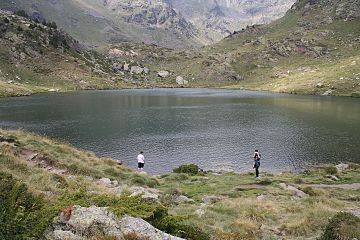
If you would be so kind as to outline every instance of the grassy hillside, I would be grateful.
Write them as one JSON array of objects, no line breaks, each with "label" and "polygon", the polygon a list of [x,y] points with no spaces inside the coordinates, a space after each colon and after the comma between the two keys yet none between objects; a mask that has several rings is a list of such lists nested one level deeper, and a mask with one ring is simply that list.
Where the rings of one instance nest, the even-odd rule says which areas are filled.
[{"label": "grassy hillside", "polygon": [[10,96],[25,95],[38,92],[55,91],[70,91],[84,89],[109,89],[129,87],[133,87],[135,84],[127,83],[126,76],[115,75],[112,70],[112,62],[104,56],[94,51],[88,50],[81,46],[77,41],[61,30],[58,29],[56,25],[52,26],[49,22],[45,23],[41,23],[6,12],[0,12],[0,96]]},{"label": "grassy hillside", "polygon": [[[219,43],[196,51],[162,51],[159,57],[156,50],[145,55],[152,61],[143,60],[155,68],[169,69],[175,75],[181,75],[190,82],[190,86],[223,86],[234,89],[248,89],[305,94],[343,95],[348,96],[359,96],[360,88],[359,58],[360,50],[360,18],[358,14],[360,7],[358,1],[347,1],[333,0],[331,5],[326,1],[307,1],[298,1],[284,17],[268,25],[258,25],[250,26],[228,37]],[[137,60],[137,56],[128,58]]]},{"label": "grassy hillside", "polygon": [[[128,214],[146,219],[157,227],[170,233],[194,240],[205,239],[316,239],[323,235],[323,239],[335,239],[325,237],[337,234],[344,239],[352,239],[360,236],[359,227],[360,220],[356,220],[350,225],[346,225],[347,217],[336,217],[329,226],[327,221],[341,211],[359,214],[360,184],[360,166],[351,163],[346,170],[339,171],[333,166],[315,167],[301,174],[284,173],[276,175],[262,173],[262,180],[255,180],[253,173],[240,174],[223,172],[193,173],[171,173],[156,177],[138,174],[127,168],[119,165],[112,159],[97,158],[93,153],[78,150],[66,144],[29,133],[20,131],[0,130],[0,180],[1,192],[0,196],[1,206],[0,219],[4,220],[0,230],[0,236],[6,236],[2,239],[13,239],[20,236],[38,238],[56,215],[74,205],[108,207],[118,215]],[[141,197],[146,195],[131,196],[135,187],[158,193],[160,201],[154,201]],[[24,211],[21,207],[32,203],[36,204]],[[302,194],[297,194],[298,189],[303,190]],[[26,217],[18,219],[19,213]],[[3,234],[13,234],[11,238]],[[111,182],[104,181],[106,177]],[[125,188],[129,190],[119,192]],[[186,172],[187,168],[180,170]],[[338,226],[344,224],[345,228]]]},{"label": "grassy hillside", "polygon": [[[253,25],[233,34],[217,44],[194,50],[178,49],[171,49],[140,43],[129,43],[102,45],[92,51],[81,48],[77,42],[61,31],[45,27],[38,23],[36,28],[29,29],[30,24],[35,24],[29,20],[4,13],[0,17],[0,23],[3,30],[0,34],[0,71],[0,96],[24,95],[35,92],[53,90],[67,91],[81,89],[113,89],[139,87],[217,87],[233,89],[247,89],[298,94],[310,94],[360,97],[360,72],[358,71],[360,62],[360,18],[359,13],[360,7],[358,1],[332,0],[330,5],[327,1],[315,1],[299,0],[284,17],[268,25]],[[68,47],[52,45],[50,39],[58,35],[67,37]],[[168,76],[160,77],[158,71],[168,71]],[[186,83],[177,83],[175,79],[184,79]],[[11,22],[5,23],[4,18],[9,18]]]}]

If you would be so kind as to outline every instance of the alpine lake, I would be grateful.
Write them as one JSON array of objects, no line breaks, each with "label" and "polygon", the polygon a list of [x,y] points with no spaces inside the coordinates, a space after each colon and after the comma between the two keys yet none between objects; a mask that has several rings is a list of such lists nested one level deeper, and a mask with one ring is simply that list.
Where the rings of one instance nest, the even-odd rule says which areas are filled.
[{"label": "alpine lake", "polygon": [[193,163],[206,170],[221,170],[241,172],[251,171],[253,164],[252,154],[256,148],[262,153],[261,170],[274,173],[289,171],[300,171],[314,164],[349,162],[360,163],[360,99],[339,97],[303,96],[247,91],[200,89],[141,89],[137,90],[92,91],[40,94],[28,97],[6,98],[0,99],[0,128],[22,129],[64,141],[78,148],[94,152],[99,156],[122,160],[124,165],[137,169],[136,155],[143,150],[146,162],[144,170],[150,174],[165,174],[180,165]]}]

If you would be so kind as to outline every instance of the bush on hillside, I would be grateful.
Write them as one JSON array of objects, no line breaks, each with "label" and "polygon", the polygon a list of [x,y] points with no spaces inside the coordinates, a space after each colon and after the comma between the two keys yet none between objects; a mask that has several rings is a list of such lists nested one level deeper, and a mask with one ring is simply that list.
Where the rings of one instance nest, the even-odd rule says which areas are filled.
[{"label": "bush on hillside", "polygon": [[334,175],[338,173],[336,172],[338,172],[336,167],[334,166],[329,166],[325,168],[325,172],[328,174]]},{"label": "bush on hillside", "polygon": [[16,15],[27,18],[30,16],[23,10],[19,10],[15,12]]},{"label": "bush on hillside", "polygon": [[0,173],[0,239],[31,239],[40,237],[48,224],[46,217],[44,222],[43,220],[46,215],[43,210],[45,205],[43,199],[28,192],[26,185],[12,178],[12,175],[4,173]]},{"label": "bush on hillside", "polygon": [[359,239],[360,237],[360,218],[355,216],[350,213],[342,212],[337,214],[332,218],[331,219],[326,227],[324,232],[320,239],[321,240],[346,240]]},{"label": "bush on hillside", "polygon": [[182,222],[186,219],[183,217],[169,215],[166,208],[160,209],[154,213],[154,215],[146,219],[150,223],[155,227],[169,234],[173,235],[190,240],[210,240],[210,235],[201,230],[199,227],[192,225],[185,224]]},{"label": "bush on hillside", "polygon": [[191,165],[182,165],[174,169],[173,170],[174,173],[185,173],[195,175],[199,172],[199,168],[198,166],[194,164],[189,164]]}]

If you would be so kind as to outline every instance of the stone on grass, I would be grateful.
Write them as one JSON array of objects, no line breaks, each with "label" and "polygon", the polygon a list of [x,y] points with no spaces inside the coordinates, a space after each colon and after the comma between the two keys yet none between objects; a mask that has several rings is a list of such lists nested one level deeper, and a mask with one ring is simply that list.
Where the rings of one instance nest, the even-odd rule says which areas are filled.
[{"label": "stone on grass", "polygon": [[292,191],[295,195],[296,196],[300,198],[305,198],[309,197],[309,195],[302,191],[292,186],[288,185],[287,188],[287,190]]},{"label": "stone on grass", "polygon": [[162,78],[166,78],[170,76],[170,73],[167,71],[159,71],[158,74],[158,76]]},{"label": "stone on grass", "polygon": [[279,186],[281,189],[286,190],[287,189],[287,185],[284,183],[280,183]]},{"label": "stone on grass", "polygon": [[330,178],[335,181],[339,181],[341,180],[337,177],[333,175],[331,175]]},{"label": "stone on grass", "polygon": [[177,84],[180,85],[188,85],[186,84],[190,83],[181,76],[177,76],[176,81]]},{"label": "stone on grass", "polygon": [[265,199],[265,195],[262,194],[258,196],[255,198],[259,201],[261,201]]},{"label": "stone on grass", "polygon": [[196,210],[195,213],[200,219],[205,213],[205,210],[201,208],[200,208]]},{"label": "stone on grass", "polygon": [[118,218],[106,208],[93,206],[87,208],[79,206],[73,206],[67,217],[64,212],[58,217],[55,218],[52,225],[45,231],[44,236],[46,240],[64,240],[62,239],[74,240],[87,239],[99,235],[105,235],[118,240],[123,239],[124,235],[134,233],[140,238],[156,240],[182,240],[182,238],[172,236],[157,229],[142,219],[126,216],[121,219]]},{"label": "stone on grass", "polygon": [[344,164],[342,163],[335,166],[336,167],[338,172],[341,172],[347,169],[348,169],[349,165],[348,164]]},{"label": "stone on grass", "polygon": [[187,197],[188,196],[181,195],[179,196],[174,196],[173,201],[176,204],[189,203],[193,203],[196,202],[192,199]]},{"label": "stone on grass", "polygon": [[136,233],[137,236],[143,238],[147,238],[153,240],[182,240],[182,238],[172,236],[161,231],[155,228],[151,225],[142,219],[128,216],[126,216],[121,219],[120,223],[120,227],[123,234]]}]

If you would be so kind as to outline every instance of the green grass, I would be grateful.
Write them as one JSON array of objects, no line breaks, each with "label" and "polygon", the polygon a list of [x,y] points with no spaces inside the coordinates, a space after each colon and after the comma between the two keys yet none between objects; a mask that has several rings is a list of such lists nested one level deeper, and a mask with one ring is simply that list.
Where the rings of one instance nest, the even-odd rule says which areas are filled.
[{"label": "green grass", "polygon": [[[281,232],[289,239],[301,239],[321,236],[330,216],[334,216],[337,212],[353,208],[360,208],[360,189],[323,188],[320,184],[330,185],[360,183],[360,167],[356,164],[350,164],[349,169],[335,174],[341,179],[335,182],[328,177],[329,173],[334,173],[333,166],[315,166],[303,174],[283,173],[279,175],[268,174],[264,173],[262,181],[256,181],[253,174],[221,173],[200,173],[193,175],[182,173],[170,173],[156,178],[143,175],[139,175],[124,167],[118,166],[114,160],[97,158],[93,153],[77,150],[66,144],[29,133],[18,131],[0,130],[0,134],[17,141],[20,146],[16,154],[9,145],[1,145],[0,164],[3,174],[11,174],[13,178],[27,186],[30,192],[36,196],[42,196],[48,207],[44,209],[46,217],[41,222],[48,222],[62,210],[76,204],[87,206],[93,205],[110,207],[117,215],[128,214],[145,218],[157,227],[183,237],[184,231],[192,235],[186,239],[206,238],[209,234],[216,239],[258,239],[265,235],[270,239],[276,239]],[[161,193],[160,197],[162,204],[143,202],[138,198],[130,198],[126,195],[115,195],[106,187],[96,184],[96,179],[106,177],[123,184],[157,188]],[[67,174],[59,174],[40,167],[29,166],[26,161],[19,156],[20,149],[27,149],[47,157],[47,161],[53,168],[66,169]],[[295,198],[291,191],[280,189],[279,183],[295,186],[311,196],[304,199]],[[176,205],[172,202],[175,195],[184,195],[194,200],[194,203],[181,203]],[[199,216],[195,213],[199,209],[203,209],[203,215]],[[263,194],[262,201],[256,198]],[[161,217],[154,219],[154,214]],[[172,232],[169,229],[178,229]]]}]

